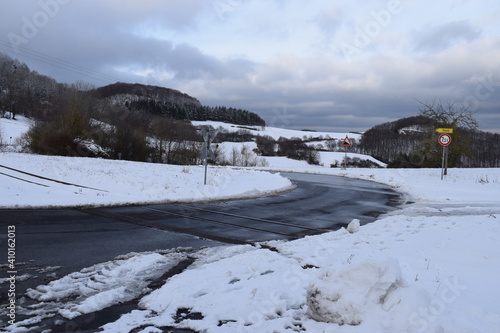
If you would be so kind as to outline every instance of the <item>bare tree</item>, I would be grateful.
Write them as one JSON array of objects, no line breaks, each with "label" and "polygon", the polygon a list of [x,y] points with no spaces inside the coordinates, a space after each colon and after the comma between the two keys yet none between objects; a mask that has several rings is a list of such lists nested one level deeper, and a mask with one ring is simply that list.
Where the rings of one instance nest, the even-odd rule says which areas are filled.
[{"label": "bare tree", "polygon": [[[475,112],[468,106],[458,104],[454,102],[450,102],[443,104],[439,99],[435,99],[432,103],[424,103],[419,101],[422,107],[419,107],[420,115],[430,119],[434,122],[437,127],[452,128],[454,132],[452,133],[453,142],[446,151],[445,168],[445,175],[449,163],[452,167],[458,165],[462,157],[472,157],[471,146],[464,133],[464,129],[475,131],[478,127],[478,123],[475,118]],[[427,155],[427,159],[433,164],[428,166],[439,166],[439,155],[435,153],[440,150],[436,138],[436,133],[433,131],[427,135],[423,142],[426,149],[423,153]]]},{"label": "bare tree", "polygon": [[252,152],[252,151],[249,146],[248,146],[244,144],[243,145],[241,148],[240,155],[241,153],[241,165],[244,166],[254,166],[257,164],[256,161],[256,157]]},{"label": "bare tree", "polygon": [[201,138],[194,127],[189,122],[181,121],[159,116],[156,116],[153,120],[151,125],[150,134],[153,139],[155,148],[155,161],[170,164],[188,164],[196,162],[198,145],[191,144],[192,142],[196,143],[201,141]]},{"label": "bare tree", "polygon": [[240,165],[241,161],[241,154],[237,147],[235,146],[234,146],[231,151],[229,164],[233,166],[237,166]]},{"label": "bare tree", "polygon": [[442,127],[457,128],[461,127],[474,130],[478,128],[478,123],[475,118],[475,112],[468,106],[458,104],[454,102],[448,102],[445,106],[440,100],[436,99],[430,103],[424,103],[419,101],[422,107],[419,107],[420,115],[426,117],[435,121],[437,125]]}]

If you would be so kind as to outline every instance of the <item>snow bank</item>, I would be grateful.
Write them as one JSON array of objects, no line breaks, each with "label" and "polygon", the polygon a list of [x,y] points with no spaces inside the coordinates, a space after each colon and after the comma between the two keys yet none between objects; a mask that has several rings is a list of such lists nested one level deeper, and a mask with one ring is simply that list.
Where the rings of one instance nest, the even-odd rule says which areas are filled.
[{"label": "snow bank", "polygon": [[448,169],[448,175],[441,181],[441,169],[385,169],[381,170],[361,169],[349,169],[344,172],[339,172],[338,174],[350,177],[369,180],[374,180],[390,185],[396,190],[400,192],[407,193],[412,201],[422,203],[460,204],[462,209],[464,203],[483,203],[488,205],[497,204],[500,206],[500,168],[454,169]]},{"label": "snow bank", "polygon": [[401,300],[393,301],[395,293],[404,286],[400,266],[396,260],[371,260],[347,268],[339,272],[329,268],[310,283],[307,290],[307,303],[310,315],[314,320],[341,325],[349,325],[356,326],[361,324],[368,311],[373,311],[374,306],[378,305],[387,311]]},{"label": "snow bank", "polygon": [[[112,261],[95,265],[51,282],[47,285],[39,286],[35,289],[29,289],[26,294],[31,298],[40,302],[40,305],[34,307],[34,313],[39,313],[44,310],[48,312],[56,311],[67,319],[72,319],[83,314],[95,312],[107,307],[132,300],[148,291],[148,282],[158,278],[181,261],[187,258],[187,254],[170,251],[162,251],[164,252],[134,253],[119,257]],[[31,313],[28,308],[26,313]]]},{"label": "snow bank", "polygon": [[360,220],[356,219],[353,219],[348,225],[346,229],[349,233],[355,233],[359,231],[360,225]]},{"label": "snow bank", "polygon": [[207,185],[204,185],[204,168],[200,166],[180,166],[99,159],[33,155],[29,154],[0,153],[0,165],[74,185],[63,184],[0,167],[0,182],[2,189],[0,196],[0,206],[4,208],[72,206],[89,205],[108,205],[165,202],[216,200],[234,198],[249,198],[272,194],[292,188],[291,181],[279,175],[266,172],[249,170],[235,170],[219,167],[208,167]]},{"label": "snow bank", "polygon": [[[344,159],[346,155],[345,152],[327,152],[319,151],[320,160],[320,164],[325,167],[329,169],[332,165],[336,165],[339,167],[344,163]],[[388,165],[384,163],[372,157],[372,156],[354,153],[347,153],[347,157],[351,159],[355,159],[366,160],[372,162],[382,168],[388,167],[386,166]]]}]

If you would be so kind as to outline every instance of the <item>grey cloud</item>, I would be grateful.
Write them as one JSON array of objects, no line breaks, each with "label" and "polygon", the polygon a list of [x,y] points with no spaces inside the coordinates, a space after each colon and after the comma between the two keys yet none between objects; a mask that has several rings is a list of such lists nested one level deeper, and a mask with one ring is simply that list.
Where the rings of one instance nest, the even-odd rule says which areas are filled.
[{"label": "grey cloud", "polygon": [[125,29],[132,27],[137,24],[152,23],[179,30],[184,29],[190,29],[195,26],[199,15],[204,11],[211,8],[209,3],[205,1],[190,0],[176,1],[146,0],[142,1],[126,0],[90,0],[82,1],[72,0],[67,6],[67,13],[76,19],[88,20],[91,25],[87,26],[90,28],[95,25],[105,28],[111,26],[119,27]]},{"label": "grey cloud", "polygon": [[[253,69],[250,61],[228,60],[223,61],[202,53],[199,49],[186,43],[174,41],[177,32],[188,29],[196,29],[198,15],[204,11],[214,11],[211,2],[193,0],[171,1],[146,0],[141,2],[133,1],[113,0],[103,1],[89,0],[84,2],[72,1],[59,5],[55,15],[51,15],[46,24],[39,28],[37,34],[22,46],[43,54],[51,55],[60,59],[70,59],[72,63],[114,76],[117,80],[134,79],[134,74],[113,72],[113,68],[130,66],[139,69],[166,69],[175,74],[176,80],[186,80],[200,78],[210,79],[245,75]],[[9,9],[0,14],[0,27],[4,32],[14,31],[22,35],[23,17],[31,18],[34,13],[43,10],[37,2],[30,2],[28,7],[24,2],[9,3]],[[42,72],[64,82],[70,82],[81,79],[80,74],[56,67],[46,67]],[[156,26],[159,32],[171,40],[160,40],[141,35],[138,31],[145,27]],[[58,3],[57,0],[40,0],[46,3]],[[37,64],[33,64],[32,69],[43,68]],[[24,55],[10,52],[13,57]],[[92,82],[92,76],[84,78]],[[104,82],[93,82],[100,85]]]},{"label": "grey cloud", "polygon": [[[310,85],[306,82],[301,83],[283,83],[286,89],[280,89],[280,86],[250,86],[245,84],[235,87],[219,82],[214,85],[216,90],[223,91],[228,95],[236,95],[241,97],[236,100],[237,106],[256,112],[264,118],[268,124],[279,127],[298,129],[307,128],[321,130],[350,131],[354,130],[363,131],[375,125],[380,123],[418,114],[417,103],[413,98],[412,93],[391,96],[363,90],[349,91],[340,87],[333,87],[326,84],[321,86]],[[212,105],[228,104],[232,102],[222,95],[214,98],[214,96],[202,99],[202,102]]]},{"label": "grey cloud", "polygon": [[470,42],[478,38],[481,34],[481,30],[466,21],[453,21],[434,27],[431,29],[419,32],[415,35],[415,46],[414,50],[418,52],[438,52],[446,49],[462,41]]},{"label": "grey cloud", "polygon": [[343,23],[343,15],[342,10],[336,7],[331,7],[321,11],[319,14],[312,18],[311,22],[317,26],[319,30],[318,39],[312,43],[323,49],[330,49],[334,43],[333,43],[337,34]]},{"label": "grey cloud", "polygon": [[[307,128],[342,131],[365,130],[379,123],[418,114],[418,103],[415,98],[424,101],[440,98],[444,101],[461,101],[475,91],[478,83],[464,84],[475,75],[486,75],[494,65],[478,56],[479,52],[468,52],[464,44],[462,53],[450,49],[437,55],[433,52],[447,48],[463,41],[473,41],[482,34],[476,27],[466,21],[449,22],[414,34],[414,45],[420,56],[400,59],[379,55],[358,63],[347,64],[325,56],[302,57],[291,54],[282,55],[262,64],[229,55],[223,59],[207,53],[199,46],[181,38],[195,31],[201,36],[205,32],[197,30],[200,18],[213,19],[221,24],[228,22],[219,20],[212,1],[185,0],[181,1],[146,0],[139,2],[128,0],[87,1],[72,0],[62,7],[25,47],[113,77],[115,81],[134,82],[159,85],[181,90],[199,99],[203,104],[232,106],[256,112],[269,123],[289,128]],[[22,16],[31,17],[39,8],[37,0],[31,2],[12,1],[0,13],[0,39],[5,39],[5,32],[21,30]],[[326,37],[335,35],[347,17],[330,5],[320,16],[313,16],[316,35],[312,35],[312,42],[330,44]],[[20,58],[33,69],[63,82],[83,80],[99,85],[110,84],[58,67],[51,67]],[[252,22],[251,29],[256,34],[262,29],[278,43],[280,38],[294,32],[294,26],[279,23],[289,23],[284,17],[275,21]],[[480,121],[485,124],[498,124],[498,118],[490,116],[498,112],[500,86],[494,86],[495,90],[486,100],[481,100]],[[490,55],[493,64],[499,44],[481,47],[481,53]],[[140,33],[152,27],[157,34],[145,35]],[[484,89],[480,93],[490,92]]]},{"label": "grey cloud", "polygon": [[167,56],[167,65],[177,72],[176,79],[184,80],[197,79],[219,79],[244,78],[247,74],[253,70],[251,62],[240,59],[236,59],[224,61],[203,53],[199,49],[187,44],[181,44],[172,48]]},{"label": "grey cloud", "polygon": [[342,11],[336,7],[332,7],[322,11],[315,19],[315,20],[320,28],[327,36],[331,38],[332,36],[336,34],[337,30],[341,27],[342,21]]}]

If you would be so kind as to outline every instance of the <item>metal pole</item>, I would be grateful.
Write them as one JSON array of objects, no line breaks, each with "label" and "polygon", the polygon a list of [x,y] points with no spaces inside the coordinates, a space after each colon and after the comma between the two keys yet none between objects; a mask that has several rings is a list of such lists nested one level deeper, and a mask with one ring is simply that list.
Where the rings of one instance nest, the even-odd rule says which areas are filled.
[{"label": "metal pole", "polygon": [[344,145],[345,154],[344,158],[341,163],[341,170],[345,170],[346,169],[346,165],[347,151],[346,147]]},{"label": "metal pole", "polygon": [[442,164],[441,180],[443,180],[444,172],[445,156],[445,151],[447,147],[445,146],[443,146]]},{"label": "metal pole", "polygon": [[345,153],[344,164],[346,170],[347,168],[347,146],[345,146]]},{"label": "metal pole", "polygon": [[207,160],[208,162],[208,145],[210,138],[210,134],[207,134],[206,140],[205,143],[205,166],[204,181],[204,185],[206,185],[207,179],[207,171],[208,165]]},{"label": "metal pole", "polygon": [[445,162],[444,175],[447,175],[448,173],[448,157],[449,153],[448,150],[448,146],[445,146]]},{"label": "metal pole", "polygon": [[205,158],[205,166],[204,181],[204,185],[206,185],[207,177],[207,158]]}]

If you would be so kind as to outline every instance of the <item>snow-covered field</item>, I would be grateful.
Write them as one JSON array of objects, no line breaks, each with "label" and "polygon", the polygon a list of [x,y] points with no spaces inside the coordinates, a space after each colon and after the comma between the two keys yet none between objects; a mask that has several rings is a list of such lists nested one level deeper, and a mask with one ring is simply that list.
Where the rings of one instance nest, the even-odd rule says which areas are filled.
[{"label": "snow-covered field", "polygon": [[[193,125],[198,126],[208,125],[213,127],[218,130],[224,130],[230,132],[247,131],[256,136],[269,136],[276,140],[282,137],[287,139],[296,138],[326,138],[338,140],[343,140],[347,135],[350,139],[361,140],[361,135],[354,133],[314,132],[293,130],[276,127],[242,126],[214,121],[192,121]],[[271,166],[276,167],[274,161],[285,160],[290,165],[308,165],[302,162],[278,157],[265,157],[256,155],[253,150],[257,148],[256,142],[251,142],[226,142],[218,143],[218,152],[221,155],[220,160],[224,160],[232,165],[244,165]],[[328,168],[332,165],[336,165],[340,166],[343,161],[345,156],[345,152],[335,152],[319,151],[319,158],[320,165]],[[368,160],[382,167],[386,167],[386,164],[381,162],[370,156],[352,153],[347,153],[348,158],[359,158],[362,160]],[[325,147],[327,142],[323,140],[306,143],[310,146],[316,146],[319,144]],[[242,158],[246,161],[240,161],[241,151],[245,151],[246,158]]]},{"label": "snow-covered field", "polygon": [[244,130],[249,131],[252,135],[269,136],[277,140],[281,137],[289,139],[292,138],[315,137],[321,137],[335,139],[343,139],[348,136],[352,139],[360,140],[361,134],[349,133],[321,132],[316,132],[293,130],[284,128],[268,126],[264,127],[256,126],[243,126],[214,121],[192,121],[191,123],[196,126],[208,125],[217,129],[221,128],[230,132],[235,132],[239,130]]},{"label": "snow-covered field", "polygon": [[7,118],[0,118],[0,134],[1,132],[4,140],[4,143],[11,144],[10,139],[11,137],[14,141],[16,139],[25,132],[26,132],[30,125],[30,120],[23,116],[18,115],[15,120]]},{"label": "snow-covered field", "polygon": [[[159,289],[149,290],[146,283],[187,258],[182,250],[127,254],[107,263],[98,264],[29,291],[28,295],[39,302],[39,307],[17,310],[32,313],[32,321],[58,313],[69,319],[146,294],[140,301],[141,307],[102,327],[104,332],[121,332],[160,333],[172,326],[192,329],[198,332],[314,332],[365,333],[500,333],[500,169],[451,169],[443,181],[439,169],[333,169],[280,158],[270,158],[268,167],[260,169],[333,174],[384,182],[405,194],[407,203],[401,209],[381,217],[376,222],[360,227],[353,220],[349,228],[293,241],[274,241],[265,243],[266,247],[228,246],[204,249],[188,255],[196,260],[186,270],[172,277]],[[109,192],[100,191],[59,184],[65,189],[71,188],[75,195],[66,194],[74,204],[85,204],[88,197],[98,198],[104,204],[113,195],[122,194],[128,200],[166,200],[164,195],[172,192],[172,198],[193,198],[205,188],[223,197],[240,196],[233,188],[252,184],[243,193],[271,192],[290,185],[279,176],[250,170],[211,169],[212,185],[202,186],[201,167],[177,168],[111,161],[103,172],[103,161],[83,159],[35,158],[30,155],[0,154],[1,164],[34,172],[42,167],[44,174]],[[16,192],[6,192],[4,184],[14,186],[9,177],[1,176],[2,202]],[[5,329],[9,332],[26,332],[23,321]],[[18,197],[27,196],[35,204],[38,198],[21,188]],[[46,197],[51,191],[42,186],[26,183],[31,190],[40,187]],[[195,178],[197,184],[178,185]],[[39,178],[33,182],[45,183]]]},{"label": "snow-covered field", "polygon": [[[293,186],[290,181],[277,174],[271,174],[267,172],[208,167],[207,184],[204,185],[204,166],[177,166],[123,161],[64,157],[11,153],[0,153],[0,182],[2,189],[0,196],[0,207],[9,208],[32,207],[54,207],[92,205],[111,205],[141,203],[217,200],[237,197],[246,198],[272,194],[291,189]],[[11,169],[23,171],[23,173],[18,172]],[[36,177],[41,176],[49,179]]]}]

